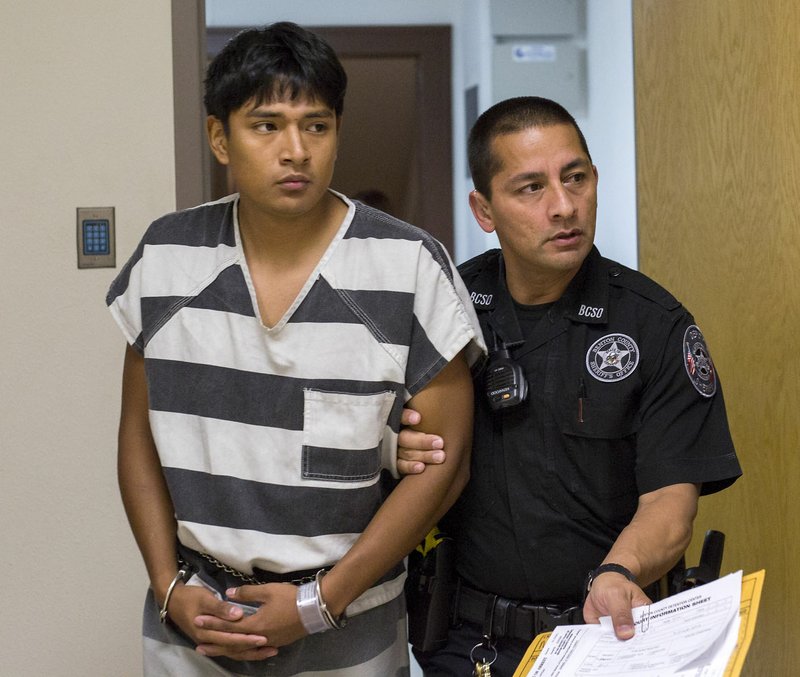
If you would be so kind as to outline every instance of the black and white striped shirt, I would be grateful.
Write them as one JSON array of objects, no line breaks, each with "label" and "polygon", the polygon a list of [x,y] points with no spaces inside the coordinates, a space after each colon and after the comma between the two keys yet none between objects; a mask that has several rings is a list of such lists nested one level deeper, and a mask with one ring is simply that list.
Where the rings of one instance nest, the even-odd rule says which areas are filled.
[{"label": "black and white striped shirt", "polygon": [[[166,216],[153,223],[108,293],[107,304],[130,344],[144,355],[150,402],[150,423],[176,513],[182,543],[249,574],[255,568],[282,573],[331,565],[347,552],[377,511],[396,472],[395,455],[402,407],[464,347],[472,364],[484,349],[480,330],[466,290],[443,247],[427,233],[362,204],[345,199],[349,211],[334,239],[283,318],[271,329],[262,325],[239,234],[236,195],[226,199]],[[366,593],[347,610],[352,615],[399,595],[403,577],[400,573]]]}]

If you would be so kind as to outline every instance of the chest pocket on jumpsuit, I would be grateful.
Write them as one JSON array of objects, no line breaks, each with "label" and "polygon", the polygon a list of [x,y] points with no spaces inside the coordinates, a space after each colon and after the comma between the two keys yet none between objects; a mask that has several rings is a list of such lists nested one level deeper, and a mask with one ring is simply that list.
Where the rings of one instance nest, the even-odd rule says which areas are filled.
[{"label": "chest pocket on jumpsuit", "polygon": [[388,421],[396,396],[395,392],[359,393],[329,392],[308,388],[303,390],[304,400],[304,414],[302,444],[302,478],[336,482],[361,482],[376,479],[382,467],[382,444]]}]

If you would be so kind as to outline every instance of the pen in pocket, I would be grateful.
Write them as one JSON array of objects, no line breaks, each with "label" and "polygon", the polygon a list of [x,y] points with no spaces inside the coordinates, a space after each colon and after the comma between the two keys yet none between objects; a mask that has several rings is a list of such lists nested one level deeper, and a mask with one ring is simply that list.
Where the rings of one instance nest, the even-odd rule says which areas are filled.
[{"label": "pen in pocket", "polygon": [[587,396],[585,383],[582,377],[579,379],[578,394],[578,423],[584,423],[584,412],[583,414],[584,401]]}]

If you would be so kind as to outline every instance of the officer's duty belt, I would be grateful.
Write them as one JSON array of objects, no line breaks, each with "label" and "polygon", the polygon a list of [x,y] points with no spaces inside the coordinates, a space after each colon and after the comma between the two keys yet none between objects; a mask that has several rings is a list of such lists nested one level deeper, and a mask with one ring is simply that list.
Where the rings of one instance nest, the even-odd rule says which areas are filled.
[{"label": "officer's duty belt", "polygon": [[552,631],[556,626],[583,623],[581,607],[572,607],[565,609],[549,605],[539,606],[471,589],[461,582],[457,587],[454,611],[456,622],[465,621],[481,625],[485,634],[490,629],[491,636],[496,639],[511,638],[529,641],[542,632]]}]

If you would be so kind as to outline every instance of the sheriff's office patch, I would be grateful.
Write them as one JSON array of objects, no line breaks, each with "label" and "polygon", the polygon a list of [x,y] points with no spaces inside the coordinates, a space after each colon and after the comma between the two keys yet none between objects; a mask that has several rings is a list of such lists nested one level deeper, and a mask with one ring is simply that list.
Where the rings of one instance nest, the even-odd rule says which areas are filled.
[{"label": "sheriff's office patch", "polygon": [[687,374],[694,388],[704,397],[711,397],[715,394],[717,387],[715,369],[701,330],[695,325],[690,325],[685,331],[683,346],[683,356]]},{"label": "sheriff's office patch", "polygon": [[615,382],[627,378],[636,368],[639,362],[640,354],[637,344],[632,338],[623,334],[609,334],[595,341],[589,349],[586,356],[586,364],[588,372],[596,379],[605,382]]}]

